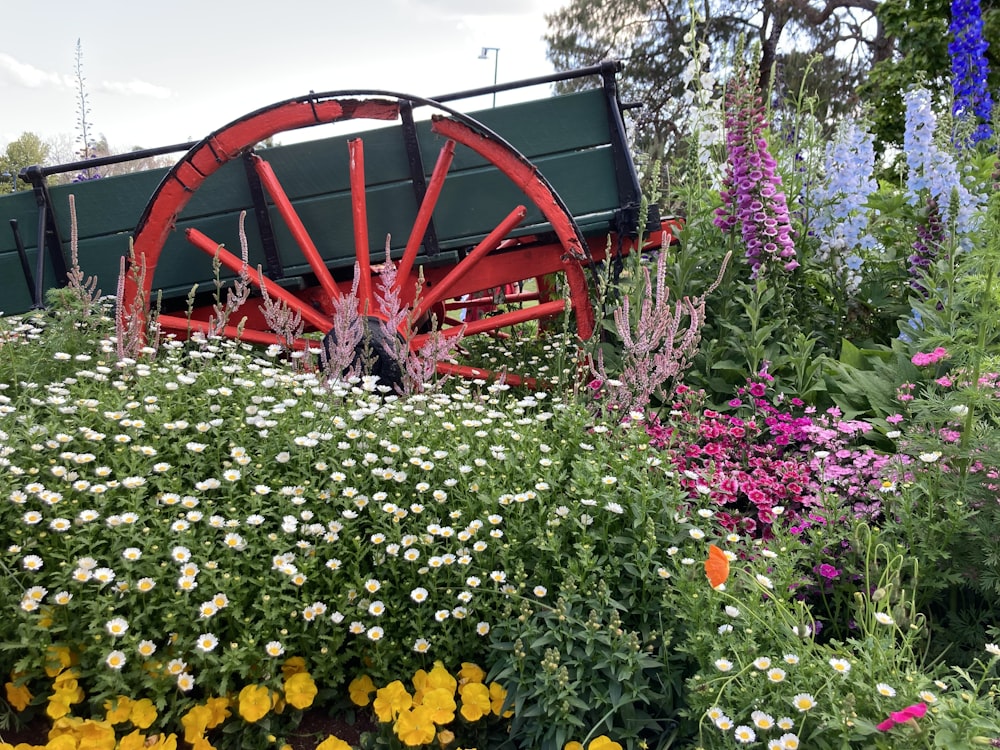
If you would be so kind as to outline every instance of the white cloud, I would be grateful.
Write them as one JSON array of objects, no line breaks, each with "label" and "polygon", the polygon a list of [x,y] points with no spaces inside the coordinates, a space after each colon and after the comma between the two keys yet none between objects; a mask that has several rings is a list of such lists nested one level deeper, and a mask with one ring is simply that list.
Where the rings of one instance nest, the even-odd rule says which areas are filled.
[{"label": "white cloud", "polygon": [[0,82],[10,83],[17,86],[32,88],[50,87],[61,88],[72,88],[72,79],[67,76],[62,76],[56,73],[44,71],[29,64],[21,62],[6,53],[0,53]]},{"label": "white cloud", "polygon": [[101,81],[100,90],[116,94],[128,96],[139,96],[160,99],[166,99],[171,97],[172,93],[168,88],[140,80],[132,80],[127,82],[117,81]]},{"label": "white cloud", "polygon": [[[0,84],[5,84],[33,89],[76,89],[76,80],[71,76],[42,70],[30,64],[21,62],[8,54],[0,52]],[[159,99],[171,98],[172,92],[168,88],[144,81],[134,79],[129,81],[102,81],[98,89],[107,92],[127,96],[138,96]]]}]

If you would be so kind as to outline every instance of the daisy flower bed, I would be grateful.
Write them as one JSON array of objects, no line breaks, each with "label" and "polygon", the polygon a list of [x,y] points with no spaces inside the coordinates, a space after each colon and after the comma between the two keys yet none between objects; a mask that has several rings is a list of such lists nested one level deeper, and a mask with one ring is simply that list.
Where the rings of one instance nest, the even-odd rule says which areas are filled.
[{"label": "daisy flower bed", "polygon": [[[809,604],[794,593],[813,566],[812,540],[773,521],[764,535],[721,514],[712,487],[722,482],[640,413],[609,420],[561,389],[528,393],[497,383],[452,381],[403,397],[369,378],[333,382],[250,346],[227,340],[168,341],[139,360],[117,358],[113,341],[98,338],[89,351],[57,349],[40,318],[3,322],[0,393],[0,603],[0,672],[3,676],[1,748],[5,731],[44,721],[46,748],[300,748],[304,718],[322,715],[365,729],[346,734],[317,732],[307,746],[325,750],[380,748],[611,750],[671,747],[896,747],[900,737],[987,738],[1000,734],[989,694],[1000,652],[994,645],[976,678],[922,666],[917,647],[921,621],[901,581],[902,564],[872,537],[857,603],[857,639],[821,640]],[[818,496],[808,507],[831,509],[838,499]],[[712,543],[716,551],[709,583],[704,563]]]}]

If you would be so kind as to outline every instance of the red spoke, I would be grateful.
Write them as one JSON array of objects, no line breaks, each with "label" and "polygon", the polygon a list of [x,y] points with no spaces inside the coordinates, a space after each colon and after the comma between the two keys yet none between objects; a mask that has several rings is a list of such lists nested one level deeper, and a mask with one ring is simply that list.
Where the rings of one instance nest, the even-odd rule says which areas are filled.
[{"label": "red spoke", "polygon": [[[568,302],[564,299],[560,299],[526,308],[511,311],[474,321],[466,322],[459,326],[438,331],[437,335],[448,337],[461,335],[466,336],[495,331],[501,328],[518,324],[531,320],[556,316],[564,313]],[[428,337],[436,334],[425,333],[416,335],[410,340],[409,345],[411,350],[419,349],[425,342]]]},{"label": "red spoke", "polygon": [[315,245],[270,165],[259,156],[253,155],[253,165],[261,181],[285,222],[320,284],[331,300],[340,297],[340,291]]},{"label": "red spoke", "polygon": [[465,124],[436,115],[433,119],[432,130],[472,148],[498,168],[523,190],[535,205],[540,209],[564,247],[563,266],[576,314],[577,329],[582,339],[589,339],[594,331],[594,315],[589,300],[589,292],[581,262],[590,260],[589,251],[571,218],[559,203],[558,198],[551,187],[533,178],[536,167],[516,153],[512,153],[499,142],[482,138]]},{"label": "red spoke", "polygon": [[[222,329],[221,334],[227,338],[262,345],[270,345],[274,344],[284,347],[288,344],[284,337],[270,332],[250,329],[240,329],[235,326],[227,326]],[[157,321],[161,329],[182,332],[196,331],[209,335],[218,331],[215,327],[206,321],[171,315],[162,314],[157,317]],[[315,340],[301,337],[293,340],[293,348],[300,350],[305,350],[311,347],[318,347],[319,343]]]},{"label": "red spoke", "polygon": [[502,240],[523,220],[527,213],[526,207],[519,205],[507,215],[503,221],[480,242],[477,246],[436,285],[428,296],[420,300],[412,319],[419,320],[437,303],[452,296],[450,292],[456,285],[475,265],[481,258],[497,248]]},{"label": "red spoke", "polygon": [[440,152],[434,169],[428,184],[426,192],[420,206],[403,255],[397,270],[396,285],[399,289],[409,276],[420,246],[424,239],[427,228],[443,187],[444,182],[453,159],[456,144],[454,140],[448,139]]},{"label": "red spoke", "polygon": [[325,333],[332,328],[332,320],[291,294],[256,270],[244,264],[242,260],[197,229],[187,228],[185,232],[187,240],[194,246],[212,257],[218,257],[222,265],[238,274],[245,272],[250,281],[259,288],[265,288],[269,296],[282,302],[301,315],[303,319]]},{"label": "red spoke", "polygon": [[358,265],[359,285],[359,299],[363,309],[367,303],[368,309],[375,309],[372,287],[365,185],[364,157],[363,142],[361,137],[348,142],[350,158],[350,180],[356,261]]}]

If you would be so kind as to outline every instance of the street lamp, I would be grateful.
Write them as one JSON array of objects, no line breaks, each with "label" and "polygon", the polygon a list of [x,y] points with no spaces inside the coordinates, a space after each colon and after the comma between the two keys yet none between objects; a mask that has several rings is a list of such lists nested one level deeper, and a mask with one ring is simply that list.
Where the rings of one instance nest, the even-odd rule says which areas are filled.
[{"label": "street lamp", "polygon": [[[494,88],[496,87],[497,83],[498,66],[499,48],[489,47],[483,47],[478,59],[484,60],[488,59],[488,54],[490,51],[494,52],[494,59],[495,63],[494,68]],[[494,90],[493,93],[493,100],[492,105],[495,109],[496,97],[496,91]]]}]

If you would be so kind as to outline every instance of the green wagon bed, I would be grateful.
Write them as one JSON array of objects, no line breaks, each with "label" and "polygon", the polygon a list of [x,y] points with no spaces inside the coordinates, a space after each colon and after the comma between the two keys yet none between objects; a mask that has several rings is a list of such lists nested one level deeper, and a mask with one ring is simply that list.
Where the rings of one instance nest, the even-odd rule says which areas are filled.
[{"label": "green wagon bed", "polygon": [[[118,315],[145,318],[151,299],[159,298],[159,326],[185,334],[196,328],[235,335],[209,323],[215,278],[213,255],[222,263],[222,279],[229,282],[240,274],[301,314],[308,330],[330,331],[335,300],[348,292],[359,266],[361,304],[374,310],[374,279],[388,247],[397,269],[399,294],[425,318],[432,313],[453,325],[459,298],[474,306],[479,292],[538,278],[537,291],[521,308],[464,325],[464,333],[491,332],[515,322],[549,316],[571,305],[581,335],[588,337],[594,324],[587,292],[586,268],[602,258],[608,246],[628,253],[638,232],[640,193],[615,86],[616,64],[606,63],[590,69],[496,87],[502,89],[572,77],[594,82],[593,88],[461,115],[448,102],[494,90],[484,89],[430,100],[374,90],[311,94],[257,110],[191,145],[174,167],[49,187],[46,179],[61,168],[31,168],[21,174],[34,188],[0,198],[0,217],[16,231],[0,231],[0,310],[7,315],[40,306],[44,290],[65,283],[71,248],[70,195],[75,203],[76,246],[81,270],[108,291],[115,290],[123,257],[133,254]],[[239,335],[265,344],[279,340],[262,319],[259,299],[251,298],[233,319],[246,319]],[[316,140],[265,148],[261,144],[284,132],[316,125],[334,132]],[[653,214],[643,228],[648,246],[671,241],[674,221],[661,221]],[[559,272],[567,276],[569,296],[553,300],[546,276]],[[70,169],[101,166],[100,160],[69,165]],[[196,310],[188,313],[193,288]]]}]

